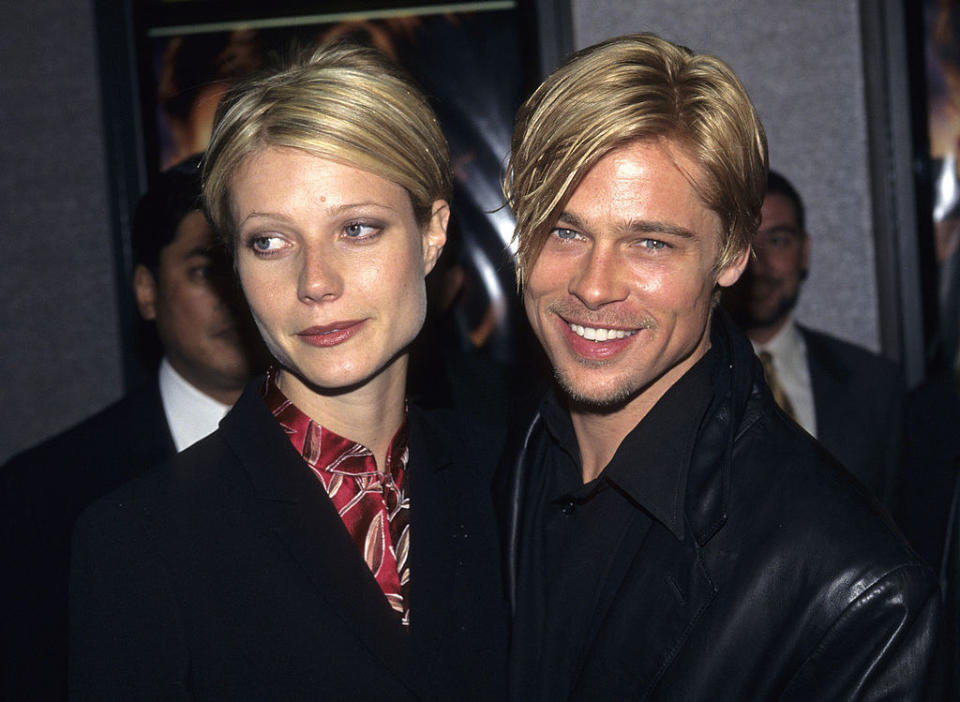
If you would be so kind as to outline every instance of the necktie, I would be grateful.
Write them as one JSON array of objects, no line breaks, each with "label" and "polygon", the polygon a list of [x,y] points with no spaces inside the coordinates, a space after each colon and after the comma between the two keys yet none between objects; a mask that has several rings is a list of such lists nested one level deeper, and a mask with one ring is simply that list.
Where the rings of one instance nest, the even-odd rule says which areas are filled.
[{"label": "necktie", "polygon": [[766,381],[776,402],[787,415],[794,419],[796,418],[792,405],[786,393],[780,384],[775,370],[771,353],[765,350],[759,352],[758,355],[762,365]]}]

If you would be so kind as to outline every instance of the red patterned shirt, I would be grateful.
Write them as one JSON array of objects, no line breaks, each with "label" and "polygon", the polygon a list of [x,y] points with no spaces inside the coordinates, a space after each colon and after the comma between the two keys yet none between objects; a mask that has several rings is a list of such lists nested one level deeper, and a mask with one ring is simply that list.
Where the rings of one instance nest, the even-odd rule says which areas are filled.
[{"label": "red patterned shirt", "polygon": [[361,444],[342,437],[317,424],[288,400],[277,386],[275,369],[270,369],[262,391],[266,404],[283,428],[293,445],[319,479],[391,606],[400,615],[403,626],[409,626],[409,499],[405,493],[404,479],[408,460],[408,427],[405,409],[403,422],[391,441],[386,458],[386,471],[378,471],[372,452]]}]

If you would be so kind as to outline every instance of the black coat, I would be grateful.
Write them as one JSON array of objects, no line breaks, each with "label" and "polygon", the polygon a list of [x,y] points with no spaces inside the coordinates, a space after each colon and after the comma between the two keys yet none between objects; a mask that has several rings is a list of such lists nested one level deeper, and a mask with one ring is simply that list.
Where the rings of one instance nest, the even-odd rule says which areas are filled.
[{"label": "black coat", "polygon": [[889,508],[900,463],[904,391],[902,374],[895,363],[857,346],[801,326],[800,331],[805,341],[815,408],[818,440]]},{"label": "black coat", "polygon": [[176,453],[156,382],[126,397],[74,427],[13,458],[0,469],[0,562],[2,570],[2,672],[0,676],[0,699],[65,699],[67,688],[67,614],[70,535],[77,517],[86,506],[139,474],[169,459]]},{"label": "black coat", "polygon": [[[557,637],[548,637],[541,655],[548,668],[549,689],[541,691],[543,699],[762,700],[919,699],[937,670],[931,661],[940,613],[937,583],[928,569],[910,550],[877,504],[822,448],[778,409],[762,379],[762,370],[745,338],[717,313],[712,338],[722,357],[712,403],[697,435],[685,476],[680,523],[668,525],[641,509],[619,545],[615,561],[601,579],[592,615],[576,652],[554,650]],[[525,455],[541,437],[534,424],[515,445],[503,484],[504,536],[509,591],[518,541],[516,510],[524,493]]]},{"label": "black coat", "polygon": [[474,445],[482,433],[464,434],[449,416],[426,415],[410,407],[411,632],[405,634],[320,483],[291,444],[257,392],[255,380],[213,434],[182,453],[167,466],[127,485],[90,509],[80,520],[75,533],[71,599],[71,690],[78,698],[325,699],[403,699],[448,697],[455,688],[465,697],[492,698],[499,696],[505,629],[489,483],[470,463],[484,452]]}]

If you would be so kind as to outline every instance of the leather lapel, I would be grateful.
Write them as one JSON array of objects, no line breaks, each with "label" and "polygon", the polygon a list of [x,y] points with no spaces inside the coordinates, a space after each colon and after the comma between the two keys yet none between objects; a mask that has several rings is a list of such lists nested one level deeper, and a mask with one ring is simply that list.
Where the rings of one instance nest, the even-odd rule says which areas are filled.
[{"label": "leather lapel", "polygon": [[373,576],[364,562],[322,486],[294,449],[258,393],[259,382],[253,382],[221,424],[221,432],[243,466],[251,482],[250,517],[265,531],[275,536],[280,547],[289,551],[316,586],[318,594],[328,602],[331,616],[340,619],[344,627],[353,632],[381,664],[414,689],[408,638],[401,628]]}]

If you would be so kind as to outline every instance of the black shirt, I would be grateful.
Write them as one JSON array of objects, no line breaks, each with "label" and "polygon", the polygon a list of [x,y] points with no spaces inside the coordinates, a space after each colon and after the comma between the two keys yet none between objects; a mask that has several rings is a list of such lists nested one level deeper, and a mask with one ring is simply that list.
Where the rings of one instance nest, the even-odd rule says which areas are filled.
[{"label": "black shirt", "polygon": [[[603,584],[618,560],[614,557],[625,542],[646,533],[652,519],[659,521],[682,540],[687,470],[700,424],[712,399],[716,354],[710,351],[673,385],[622,442],[610,462],[595,479],[583,485],[579,450],[570,416],[558,392],[550,392],[541,405],[537,440],[531,442],[530,462],[523,497],[511,661],[512,698],[519,700],[546,699],[548,690],[569,690],[564,681],[575,678],[580,653],[591,632],[591,617]],[[564,660],[542,660],[544,637],[564,640],[555,650],[563,651]]]}]

